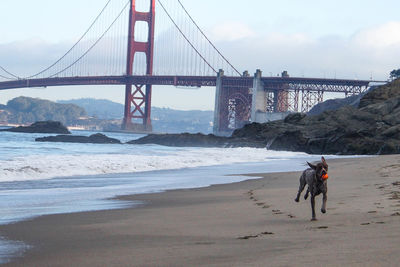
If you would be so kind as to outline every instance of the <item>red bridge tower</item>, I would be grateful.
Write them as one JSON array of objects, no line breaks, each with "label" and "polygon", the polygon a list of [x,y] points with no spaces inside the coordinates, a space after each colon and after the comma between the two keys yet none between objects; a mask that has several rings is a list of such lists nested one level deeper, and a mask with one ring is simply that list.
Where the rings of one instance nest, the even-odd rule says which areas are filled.
[{"label": "red bridge tower", "polygon": [[[127,68],[126,75],[130,77],[133,73],[133,65],[136,53],[144,53],[146,56],[146,75],[152,75],[153,69],[154,30],[155,22],[155,0],[150,0],[150,7],[149,12],[137,12],[135,6],[135,0],[130,0],[131,2],[129,20],[128,47],[127,56]],[[123,120],[122,129],[131,131],[148,132],[152,132],[151,117],[151,104],[152,84],[135,84],[127,83],[126,85],[124,118]],[[135,40],[135,27],[137,21],[143,21],[148,23],[148,37],[147,42],[139,42]],[[142,120],[142,123],[138,123],[132,120]],[[132,90],[132,85],[134,86],[134,90]]]}]

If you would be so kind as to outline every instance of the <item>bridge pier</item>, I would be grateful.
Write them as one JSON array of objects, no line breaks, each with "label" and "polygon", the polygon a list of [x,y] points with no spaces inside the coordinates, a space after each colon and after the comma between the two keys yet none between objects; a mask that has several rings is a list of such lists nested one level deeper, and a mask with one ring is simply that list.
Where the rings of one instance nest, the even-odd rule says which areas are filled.
[{"label": "bridge pier", "polygon": [[[234,129],[242,127],[247,123],[253,122],[264,123],[270,121],[284,119],[290,112],[298,112],[301,106],[301,112],[306,113],[315,105],[323,101],[324,85],[317,81],[310,81],[294,78],[298,82],[293,81],[286,72],[282,72],[282,77],[262,77],[262,70],[257,70],[251,84],[246,83],[239,84],[237,80],[235,85],[232,80],[224,76],[221,70],[217,76],[215,100],[214,127],[214,134],[219,135],[230,135]],[[352,91],[358,90],[357,85],[354,90],[351,86]],[[345,89],[348,85],[342,85]],[[300,97],[301,92],[301,103],[299,102]]]},{"label": "bridge pier", "polygon": [[[126,76],[132,76],[133,72],[133,65],[136,53],[144,53],[146,56],[146,75],[152,75],[153,71],[154,30],[155,24],[155,0],[150,0],[150,5],[149,12],[136,12],[135,5],[136,0],[130,0],[129,27],[128,38],[127,67]],[[133,84],[135,88],[132,91],[132,84],[127,82],[125,93],[125,107],[123,123],[121,128],[126,131],[141,132],[152,132],[151,117],[151,104],[152,84]],[[139,42],[135,40],[135,26],[138,21],[148,22],[148,37],[147,42]]]},{"label": "bridge pier", "polygon": [[215,99],[214,122],[213,132],[217,135],[226,136],[230,135],[235,129],[243,127],[250,119],[251,97],[250,92],[250,86],[247,80],[241,79],[234,80],[224,76],[224,72],[220,70],[217,76]]},{"label": "bridge pier", "polygon": [[[264,113],[266,113],[268,108],[271,104],[276,103],[275,99],[277,94],[275,93],[271,94],[270,96],[266,90],[265,92],[264,84],[261,78],[262,74],[261,70],[257,70],[254,76],[253,82],[252,93],[251,116],[251,121],[254,122],[260,122],[264,120],[262,118]],[[272,96],[273,98],[272,103],[270,97]],[[274,109],[275,109],[273,105],[272,107]]]},{"label": "bridge pier", "polygon": [[213,123],[213,130],[214,134],[219,135],[224,135],[220,130],[221,119],[220,117],[222,105],[221,101],[222,89],[222,78],[224,74],[223,70],[219,70],[217,77],[216,83],[215,98],[214,116]]}]

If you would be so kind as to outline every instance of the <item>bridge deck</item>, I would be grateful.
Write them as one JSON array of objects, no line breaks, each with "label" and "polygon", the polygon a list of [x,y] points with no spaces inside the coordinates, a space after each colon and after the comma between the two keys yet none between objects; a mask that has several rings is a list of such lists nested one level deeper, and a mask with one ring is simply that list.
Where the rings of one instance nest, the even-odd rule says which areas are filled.
[{"label": "bridge deck", "polygon": [[[65,86],[82,85],[121,85],[129,83],[134,84],[168,85],[175,86],[190,86],[199,87],[208,86],[212,87],[216,86],[217,76],[150,76],[99,76],[77,77],[50,78],[36,79],[24,79],[0,82],[0,90],[35,87]],[[267,87],[282,84],[289,84],[291,89],[295,88],[299,90],[314,90],[318,91],[322,90],[326,92],[346,92],[350,86],[366,87],[372,82],[381,82],[383,81],[360,80],[332,79],[310,78],[286,77],[263,77],[262,79]],[[232,85],[239,84],[243,86],[253,87],[253,77],[239,77],[223,76],[223,83],[227,85],[232,84]]]}]

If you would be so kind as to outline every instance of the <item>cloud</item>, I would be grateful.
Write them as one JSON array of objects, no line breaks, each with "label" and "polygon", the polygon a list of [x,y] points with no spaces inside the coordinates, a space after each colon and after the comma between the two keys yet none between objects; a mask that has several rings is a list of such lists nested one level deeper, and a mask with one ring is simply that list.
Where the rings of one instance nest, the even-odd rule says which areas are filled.
[{"label": "cloud", "polygon": [[386,80],[390,71],[395,68],[400,68],[400,64],[398,60],[400,56],[400,22],[391,22],[371,28],[362,30],[347,38],[340,36],[324,36],[316,39],[304,33],[284,34],[278,32],[258,33],[232,42],[228,39],[219,41],[217,45],[239,69],[246,69],[252,72],[256,69],[262,69],[265,75],[275,75],[286,69],[293,76],[363,79],[369,79],[371,75],[375,79]]},{"label": "cloud", "polygon": [[231,41],[235,41],[255,36],[255,32],[249,27],[246,25],[242,23],[236,22],[224,22],[219,24],[210,30],[211,34],[211,38],[216,41],[222,41],[220,40]]},{"label": "cloud", "polygon": [[353,38],[354,42],[361,46],[365,46],[375,48],[381,48],[385,49],[392,46],[400,46],[400,21],[393,21],[382,25],[379,25],[369,29],[365,29],[355,34]]},{"label": "cloud", "polygon": [[[257,69],[262,69],[265,76],[276,75],[286,69],[293,76],[364,79],[372,78],[383,80],[388,78],[388,73],[393,69],[400,68],[400,21],[395,21],[362,30],[349,37],[337,36],[323,36],[319,38],[312,37],[304,33],[285,34],[278,32],[257,32],[244,24],[233,22],[222,23],[211,30],[210,38],[239,71],[249,70],[251,74]],[[67,42],[54,44],[38,40],[29,40],[5,44],[0,44],[0,64],[11,71],[21,75],[33,73],[54,62],[70,48],[72,44]],[[122,73],[124,69],[124,48],[120,62],[122,70],[117,66],[119,62],[109,65],[107,60],[99,60],[98,58],[109,56],[114,50],[109,44],[111,40],[106,41],[88,56],[88,60],[95,58],[94,63],[102,64],[102,68],[96,65],[100,75],[103,70],[108,71],[115,69],[115,74]],[[163,70],[171,70],[175,65],[172,54],[182,52],[178,49],[173,49],[171,44],[163,44],[161,49],[155,52],[164,54],[163,60],[156,60],[154,68],[156,74],[176,74],[172,71],[167,73]],[[188,74],[184,69],[187,63],[180,55],[179,73]],[[197,59],[198,69],[202,70],[201,61]],[[161,69],[157,65],[160,61],[165,62]],[[183,55],[195,53],[184,52]],[[84,74],[90,70],[83,69]]]}]

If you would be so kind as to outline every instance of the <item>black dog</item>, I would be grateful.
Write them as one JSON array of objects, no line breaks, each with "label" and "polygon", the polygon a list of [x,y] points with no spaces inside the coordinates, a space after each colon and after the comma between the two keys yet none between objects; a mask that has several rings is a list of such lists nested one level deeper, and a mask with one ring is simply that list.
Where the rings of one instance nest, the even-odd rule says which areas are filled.
[{"label": "black dog", "polygon": [[321,210],[322,213],[326,213],[327,191],[328,165],[326,162],[324,157],[322,157],[321,162],[315,165],[311,164],[312,163],[307,162],[311,168],[306,169],[302,174],[300,178],[300,184],[297,196],[295,200],[297,202],[299,202],[300,195],[306,185],[308,185],[308,189],[304,197],[306,200],[310,192],[311,196],[312,220],[316,220],[315,209],[315,197],[322,193],[323,195],[323,202]]}]

